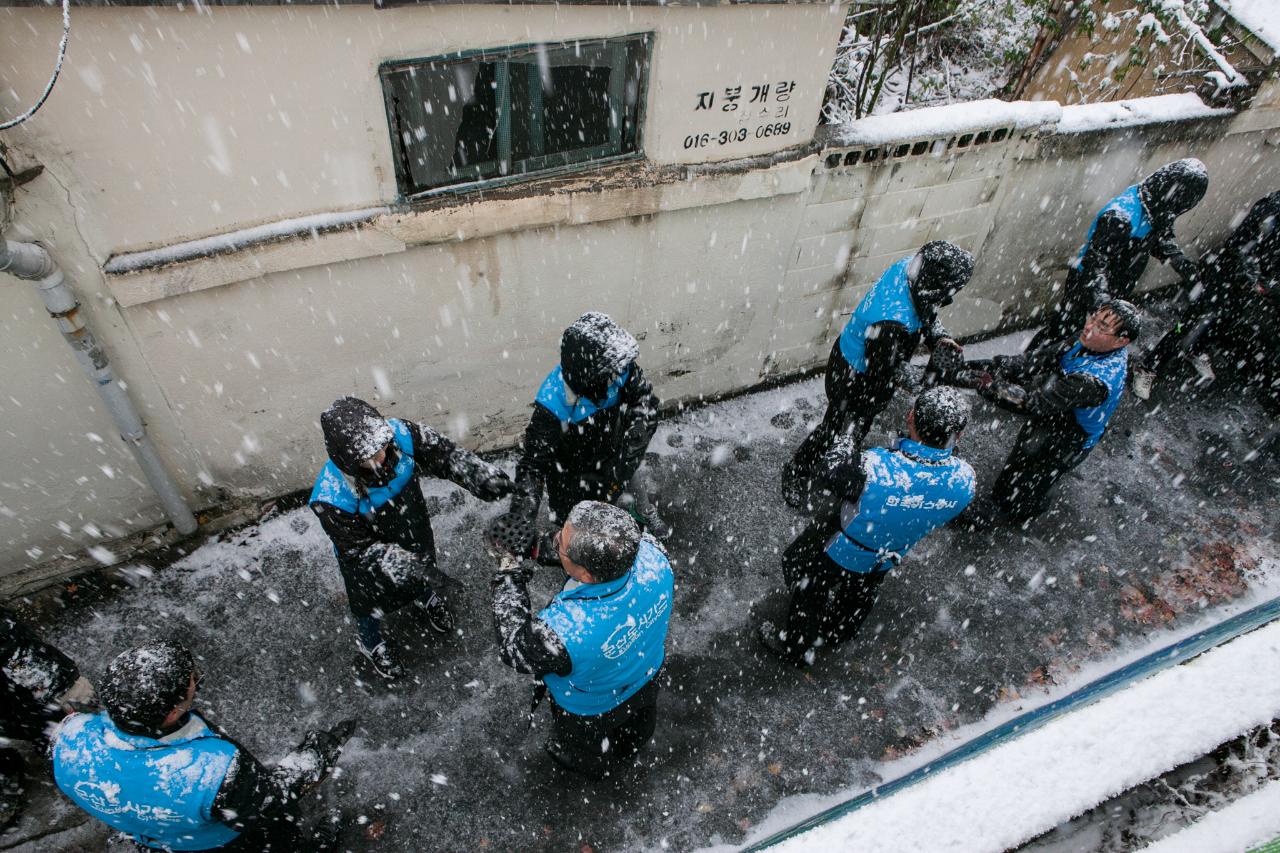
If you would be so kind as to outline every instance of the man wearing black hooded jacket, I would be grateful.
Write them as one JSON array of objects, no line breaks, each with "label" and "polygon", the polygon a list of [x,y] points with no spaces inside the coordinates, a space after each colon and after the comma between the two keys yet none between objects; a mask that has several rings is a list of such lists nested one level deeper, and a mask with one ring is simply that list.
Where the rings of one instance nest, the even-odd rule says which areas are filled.
[{"label": "man wearing black hooded jacket", "polygon": [[382,640],[381,616],[411,603],[418,607],[428,626],[441,634],[453,629],[453,617],[441,595],[458,583],[437,568],[430,514],[417,478],[430,475],[453,481],[487,502],[509,495],[513,486],[504,472],[424,425],[397,419],[385,419],[368,402],[343,396],[320,416],[329,459],[318,477],[309,504],[332,541],[357,625],[359,647],[383,677],[398,678],[404,671]]},{"label": "man wearing black hooded jacket", "polygon": [[[524,436],[523,453],[516,467],[516,492],[512,499],[511,514],[533,522],[545,487],[553,522],[561,525],[571,509],[583,500],[617,501],[637,473],[657,424],[658,400],[636,361],[640,352],[636,339],[604,313],[587,312],[566,329],[561,340],[561,361],[547,376],[535,397],[534,410]],[[654,534],[662,537],[664,525],[650,501],[647,483],[637,482],[634,491],[638,510]]]},{"label": "man wearing black hooded jacket", "polygon": [[1259,199],[1236,228],[1219,247],[1201,260],[1195,285],[1187,292],[1188,303],[1179,320],[1147,355],[1133,376],[1134,395],[1148,400],[1157,374],[1175,357],[1187,358],[1208,379],[1214,378],[1206,347],[1213,346],[1225,352],[1247,383],[1260,387],[1273,409],[1280,400],[1280,373],[1276,340],[1280,327],[1280,190]]},{"label": "man wearing black hooded jacket", "polygon": [[1045,324],[1028,345],[1028,351],[1057,346],[1062,341],[1072,339],[1092,312],[1111,299],[1129,300],[1151,256],[1169,264],[1183,279],[1194,280],[1197,266],[1180,250],[1172,229],[1177,217],[1196,207],[1207,191],[1208,177],[1204,164],[1196,158],[1185,158],[1165,165],[1112,200],[1096,215],[1078,255],[1071,263],[1061,298],[1050,307],[1045,316]]},{"label": "man wearing black hooded jacket", "polygon": [[972,275],[975,260],[970,253],[948,241],[931,241],[914,254],[893,263],[858,304],[831,351],[825,377],[828,406],[821,423],[807,436],[783,470],[782,485],[784,500],[799,509],[810,490],[810,483],[819,461],[841,435],[849,435],[854,443],[860,446],[876,415],[888,405],[896,388],[899,373],[923,339],[932,352],[926,383],[963,366],[963,350],[937,318],[938,309],[950,304]]}]

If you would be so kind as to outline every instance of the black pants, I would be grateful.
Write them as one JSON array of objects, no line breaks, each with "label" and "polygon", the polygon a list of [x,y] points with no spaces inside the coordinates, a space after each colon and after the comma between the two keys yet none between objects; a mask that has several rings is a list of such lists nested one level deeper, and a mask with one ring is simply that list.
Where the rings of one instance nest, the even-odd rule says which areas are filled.
[{"label": "black pants", "polygon": [[1049,424],[1030,419],[1020,430],[1014,446],[994,486],[992,496],[996,505],[1016,522],[1021,522],[1039,515],[1047,508],[1052,488],[1063,476],[1083,462],[1091,450],[1082,447],[1086,436],[1078,427],[1066,424]]},{"label": "black pants", "polygon": [[609,770],[635,755],[651,738],[655,730],[660,671],[636,693],[616,708],[603,714],[592,716],[579,716],[564,710],[552,699],[551,704],[553,722],[552,730],[545,746],[546,750],[556,762],[567,769],[595,778],[600,778]]},{"label": "black pants", "polygon": [[841,435],[850,435],[861,445],[874,419],[888,404],[892,398],[894,389],[891,382],[885,387],[873,386],[866,375],[856,371],[843,356],[837,340],[830,355],[824,383],[827,400],[827,407],[822,420],[801,444],[784,470],[784,481],[798,481],[812,477],[818,462]]},{"label": "black pants", "polygon": [[782,559],[783,576],[791,595],[783,643],[788,657],[797,665],[807,663],[804,656],[816,646],[834,646],[852,638],[857,634],[878,597],[878,589],[887,572],[859,573],[845,570],[825,554],[825,545],[831,534],[828,525],[814,524],[804,530],[784,551]]}]

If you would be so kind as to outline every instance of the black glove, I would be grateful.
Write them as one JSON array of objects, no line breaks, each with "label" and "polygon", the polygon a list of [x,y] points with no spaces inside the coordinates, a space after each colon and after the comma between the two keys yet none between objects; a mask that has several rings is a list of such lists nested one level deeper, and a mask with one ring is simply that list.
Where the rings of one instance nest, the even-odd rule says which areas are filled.
[{"label": "black glove", "polygon": [[590,499],[598,500],[604,502],[610,502],[620,494],[623,488],[622,484],[614,471],[607,469],[597,474],[581,474],[577,477],[582,484],[584,491],[591,495]]},{"label": "black glove", "polygon": [[302,789],[309,789],[320,783],[329,773],[339,756],[345,744],[355,731],[358,722],[357,718],[350,718],[335,725],[326,731],[312,731],[307,734],[293,755],[311,753],[317,758],[313,766],[305,760],[289,761],[290,756],[276,769],[287,778],[292,786],[302,785]]},{"label": "black glove", "polygon": [[513,493],[515,486],[509,477],[502,471],[494,466],[489,466],[492,470],[478,482],[472,493],[484,501],[494,501]]},{"label": "black glove", "polygon": [[947,378],[947,383],[956,387],[974,390],[981,390],[989,386],[994,380],[993,374],[986,371],[970,368],[966,368],[958,371]]},{"label": "black glove", "polygon": [[989,400],[1007,403],[1016,406],[1020,406],[1026,402],[1028,396],[1026,390],[1021,386],[994,378],[989,381],[985,381],[977,387],[979,395]]},{"label": "black glove", "polygon": [[1169,258],[1167,262],[1175,271],[1178,275],[1188,282],[1195,282],[1198,277],[1198,265],[1183,254],[1180,253]]},{"label": "black glove", "polygon": [[513,510],[493,518],[488,525],[486,531],[486,538],[491,548],[491,552],[500,557],[508,555],[524,558],[533,556],[536,552],[537,534],[536,522],[523,513]]}]

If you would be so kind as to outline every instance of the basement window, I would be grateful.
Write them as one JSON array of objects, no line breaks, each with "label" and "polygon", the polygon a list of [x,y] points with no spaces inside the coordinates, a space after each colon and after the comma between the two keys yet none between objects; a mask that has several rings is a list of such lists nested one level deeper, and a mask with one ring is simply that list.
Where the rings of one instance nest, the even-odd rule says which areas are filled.
[{"label": "basement window", "polygon": [[652,44],[651,34],[609,39],[551,43],[467,52],[441,57],[385,63],[380,70],[400,193],[407,197],[479,183],[499,183],[637,156],[641,153],[640,126]]}]

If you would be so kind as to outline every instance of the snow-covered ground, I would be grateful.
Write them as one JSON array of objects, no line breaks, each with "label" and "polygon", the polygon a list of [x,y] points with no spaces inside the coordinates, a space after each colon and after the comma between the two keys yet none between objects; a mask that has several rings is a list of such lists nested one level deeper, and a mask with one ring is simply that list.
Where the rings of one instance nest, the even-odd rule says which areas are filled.
[{"label": "snow-covered ground", "polygon": [[[1280,682],[1256,677],[1280,664],[1280,623],[1273,623],[1190,661],[1156,674],[1098,702],[1076,710],[921,781],[908,788],[769,848],[784,853],[812,850],[845,850],[930,853],[937,850],[995,853],[1013,849],[1109,797],[1195,759],[1245,731],[1269,723],[1280,711]],[[964,743],[976,734],[965,726],[901,765],[918,765],[933,760],[932,754],[949,741]]]},{"label": "snow-covered ground", "polygon": [[[692,410],[663,424],[651,447],[668,519],[677,529],[670,545],[678,583],[658,731],[640,766],[603,785],[556,774],[540,751],[546,720],[527,728],[528,682],[499,663],[491,633],[487,580],[491,565],[480,540],[485,520],[500,509],[433,483],[442,568],[467,582],[457,638],[420,637],[405,620],[391,619],[391,635],[412,661],[412,679],[388,689],[356,665],[352,627],[332,552],[318,524],[305,508],[268,518],[159,571],[138,567],[137,588],[68,610],[45,630],[94,677],[117,651],[147,636],[179,636],[203,658],[202,709],[265,760],[277,759],[310,728],[356,714],[362,720],[329,793],[352,820],[347,847],[376,850],[682,850],[740,841],[788,796],[829,796],[897,775],[893,762],[961,726],[987,724],[1176,634],[1279,590],[1268,563],[1279,555],[1273,527],[1280,501],[1280,462],[1267,454],[1245,461],[1265,420],[1255,405],[1224,387],[1192,399],[1171,393],[1147,407],[1127,402],[1098,449],[1064,484],[1055,508],[1024,530],[941,530],[920,544],[887,582],[863,634],[803,674],[759,652],[750,630],[757,619],[780,610],[778,555],[803,522],[777,494],[777,472],[824,405],[818,378]],[[987,491],[1018,426],[1011,418],[980,406],[960,446]],[[19,826],[29,836],[76,821],[75,813],[46,789]],[[97,849],[101,831],[90,825],[26,849]],[[902,394],[877,422],[873,438],[885,439],[901,424],[908,399]],[[551,597],[559,579],[548,569],[533,582],[535,601]],[[1016,338],[975,345],[972,355],[1015,347]]]}]

